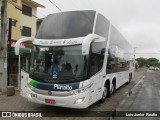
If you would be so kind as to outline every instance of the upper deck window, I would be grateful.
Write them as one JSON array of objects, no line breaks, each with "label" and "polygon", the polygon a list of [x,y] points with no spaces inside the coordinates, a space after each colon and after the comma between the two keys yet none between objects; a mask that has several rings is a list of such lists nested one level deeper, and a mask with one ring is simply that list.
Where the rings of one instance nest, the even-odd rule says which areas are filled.
[{"label": "upper deck window", "polygon": [[37,33],[36,38],[41,39],[65,39],[69,38],[82,37],[92,33],[93,29],[95,15],[95,11],[72,11],[68,12],[65,12],[52,14],[48,16],[48,17],[44,19]]}]

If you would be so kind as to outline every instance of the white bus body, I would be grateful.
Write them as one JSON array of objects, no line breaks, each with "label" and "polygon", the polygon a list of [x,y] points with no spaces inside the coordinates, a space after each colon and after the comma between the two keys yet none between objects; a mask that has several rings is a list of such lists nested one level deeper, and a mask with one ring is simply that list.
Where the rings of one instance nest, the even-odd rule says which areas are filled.
[{"label": "white bus body", "polygon": [[104,102],[105,99],[113,94],[115,90],[121,86],[125,83],[130,81],[133,76],[134,68],[134,60],[133,49],[125,39],[110,23],[103,15],[94,11],[87,10],[85,11],[74,11],[58,13],[52,14],[45,18],[42,23],[35,38],[23,38],[18,41],[15,46],[15,54],[19,55],[20,44],[25,41],[32,41],[33,45],[31,56],[30,70],[27,72],[23,70],[21,72],[21,95],[26,98],[30,101],[37,103],[49,105],[73,108],[86,108],[94,103],[98,101]]}]

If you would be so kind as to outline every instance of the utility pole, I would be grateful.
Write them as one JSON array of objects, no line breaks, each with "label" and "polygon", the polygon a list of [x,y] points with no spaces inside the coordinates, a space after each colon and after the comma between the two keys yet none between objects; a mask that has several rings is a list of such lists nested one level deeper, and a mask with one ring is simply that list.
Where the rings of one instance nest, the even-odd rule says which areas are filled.
[{"label": "utility pole", "polygon": [[135,56],[136,52],[135,54],[136,50],[137,47],[134,47],[134,68],[136,63],[135,58],[136,60]]},{"label": "utility pole", "polygon": [[134,47],[134,59],[135,61],[135,56],[136,48],[138,47]]},{"label": "utility pole", "polygon": [[2,0],[1,13],[1,33],[0,48],[0,91],[1,89],[2,93],[6,93],[7,91],[7,35],[8,37],[7,32],[8,34],[7,27],[7,0]]}]

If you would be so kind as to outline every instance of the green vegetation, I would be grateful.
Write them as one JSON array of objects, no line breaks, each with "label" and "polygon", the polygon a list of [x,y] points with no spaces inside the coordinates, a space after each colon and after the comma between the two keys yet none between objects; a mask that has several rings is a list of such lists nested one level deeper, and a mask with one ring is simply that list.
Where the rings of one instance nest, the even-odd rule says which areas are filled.
[{"label": "green vegetation", "polygon": [[155,58],[151,58],[147,59],[142,57],[138,58],[136,60],[138,63],[139,67],[144,67],[144,66],[148,67],[151,66],[156,67],[160,67],[160,65],[159,60]]},{"label": "green vegetation", "polygon": [[146,71],[148,69],[144,68],[140,67],[142,68],[139,68],[135,69],[135,73],[136,72]]}]

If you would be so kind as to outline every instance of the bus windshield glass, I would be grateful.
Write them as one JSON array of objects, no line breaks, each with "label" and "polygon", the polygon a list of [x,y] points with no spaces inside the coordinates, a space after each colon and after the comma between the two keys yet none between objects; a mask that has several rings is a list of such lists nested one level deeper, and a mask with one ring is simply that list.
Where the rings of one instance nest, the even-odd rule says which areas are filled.
[{"label": "bus windshield glass", "polygon": [[66,39],[71,38],[82,37],[92,33],[94,23],[95,15],[95,11],[87,10],[89,11],[85,10],[87,11],[73,11],[57,13],[51,14],[46,17],[41,24],[36,35],[36,38],[41,39]]},{"label": "bus windshield glass", "polygon": [[36,77],[37,79],[44,80],[49,79],[55,81],[59,81],[72,80],[70,79],[75,80],[87,76],[87,66],[88,56],[86,55],[82,55],[82,45],[76,45],[72,46],[62,46],[54,47],[56,46],[47,47],[37,46],[33,46],[32,55],[31,65],[30,72],[31,75]]}]

